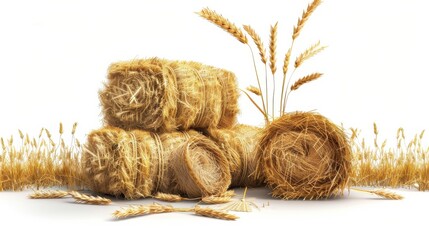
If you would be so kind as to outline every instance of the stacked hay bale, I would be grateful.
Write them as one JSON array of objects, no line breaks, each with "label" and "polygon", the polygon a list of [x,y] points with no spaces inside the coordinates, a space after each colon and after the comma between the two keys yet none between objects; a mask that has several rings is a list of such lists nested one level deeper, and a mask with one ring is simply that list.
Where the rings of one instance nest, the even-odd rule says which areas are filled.
[{"label": "stacked hay bale", "polygon": [[265,182],[273,191],[273,196],[289,199],[316,199],[329,197],[343,190],[348,182],[351,162],[351,152],[348,140],[343,131],[323,116],[313,113],[288,113],[268,124],[262,129],[249,126],[236,124],[238,95],[237,83],[233,73],[194,62],[171,61],[153,58],[111,64],[108,73],[108,81],[99,93],[106,126],[89,134],[83,157],[84,172],[87,184],[94,191],[132,199],[150,196],[158,192],[177,194],[189,197],[200,197],[223,194],[229,187],[260,186]]},{"label": "stacked hay bale", "polygon": [[[221,194],[231,185],[231,173],[234,186],[245,185],[259,185],[262,181],[248,182],[249,176],[256,165],[253,150],[256,145],[256,140],[253,136],[258,130],[250,127],[236,126],[238,91],[234,73],[195,62],[182,62],[153,58],[115,63],[111,65],[108,71],[108,81],[99,93],[106,126],[89,134],[83,157],[87,184],[94,191],[132,199],[150,196],[157,192],[173,193],[191,197],[197,197]],[[204,131],[210,137],[207,137],[192,129]],[[253,129],[244,135],[242,129]]]}]

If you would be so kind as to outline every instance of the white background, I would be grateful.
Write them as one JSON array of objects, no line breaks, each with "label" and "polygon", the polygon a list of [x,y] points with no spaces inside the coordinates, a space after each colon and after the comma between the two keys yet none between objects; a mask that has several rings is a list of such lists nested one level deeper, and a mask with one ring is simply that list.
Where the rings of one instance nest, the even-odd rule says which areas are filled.
[{"label": "white background", "polygon": [[[241,88],[256,84],[249,51],[246,47],[223,31],[193,13],[207,6],[223,14],[238,25],[249,24],[253,26],[268,46],[269,26],[279,20],[278,67],[280,73],[283,56],[290,44],[292,27],[309,1],[296,0],[282,1],[267,0],[261,1],[146,1],[60,1],[50,0],[29,1],[0,1],[0,137],[17,133],[17,128],[36,136],[43,126],[55,132],[61,120],[69,132],[74,121],[79,123],[78,137],[83,140],[89,131],[100,127],[102,123],[97,93],[105,79],[106,69],[111,62],[156,56],[171,59],[194,60],[236,72]],[[362,129],[365,135],[371,135],[373,122],[377,122],[382,135],[393,142],[397,127],[403,127],[411,135],[427,128],[429,117],[427,113],[427,58],[429,54],[427,28],[429,3],[423,0],[385,0],[369,1],[325,0],[306,25],[297,41],[295,55],[318,40],[329,48],[305,64],[296,77],[318,70],[326,74],[321,79],[303,87],[291,96],[288,110],[315,110],[339,124]],[[422,231],[421,222],[415,221],[415,212],[423,213],[429,211],[423,200],[428,198],[428,194],[411,192],[407,199],[399,203],[395,202],[365,200],[291,203],[281,201],[267,216],[263,211],[253,216],[247,215],[232,225],[208,221],[196,221],[194,217],[182,222],[175,216],[135,219],[119,223],[107,221],[105,210],[100,217],[92,207],[87,214],[80,205],[69,205],[52,201],[48,203],[62,205],[53,210],[51,205],[40,205],[36,211],[32,206],[39,204],[25,199],[25,194],[0,193],[0,203],[2,227],[34,223],[31,233],[38,227],[51,225],[63,230],[61,237],[81,234],[79,228],[104,234],[118,228],[113,236],[120,236],[130,222],[136,237],[145,237],[146,223],[162,234],[192,235],[188,226],[181,232],[178,227],[186,223],[197,226],[207,223],[204,234],[213,237],[221,232],[223,227],[243,234],[258,231],[258,236],[267,236],[272,230],[282,232],[283,238],[288,238],[288,232],[298,233],[302,238],[307,235],[349,238],[356,236],[365,236],[366,230],[394,236],[394,231],[403,231],[402,226],[414,233]],[[263,120],[246,98],[242,97],[240,122],[262,126]],[[159,226],[150,225],[149,219],[158,219]],[[76,210],[73,216],[67,214],[73,206]],[[56,216],[63,211],[67,212],[62,216]],[[107,231],[99,230],[102,225]]]}]

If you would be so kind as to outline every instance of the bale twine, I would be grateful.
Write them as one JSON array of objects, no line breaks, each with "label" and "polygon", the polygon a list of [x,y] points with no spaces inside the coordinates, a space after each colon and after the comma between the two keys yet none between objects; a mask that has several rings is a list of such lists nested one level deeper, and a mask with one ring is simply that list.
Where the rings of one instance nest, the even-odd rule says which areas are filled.
[{"label": "bale twine", "polygon": [[133,129],[140,129],[161,132],[170,132],[176,130],[187,130],[191,128],[203,128],[230,127],[235,123],[238,110],[238,93],[235,75],[231,72],[194,62],[173,61],[154,58],[150,59],[136,60],[114,63],[108,68],[108,80],[103,89],[99,93],[105,124],[128,130]]},{"label": "bale twine", "polygon": [[232,180],[231,181],[231,187],[255,187],[263,185],[263,179],[262,175],[256,176],[254,174],[258,164],[258,158],[256,158],[256,153],[260,135],[261,129],[257,127],[239,124],[231,129],[213,129],[207,130],[206,134],[218,144],[218,145],[225,154],[229,162],[230,166]]},{"label": "bale twine", "polygon": [[[84,173],[86,180],[86,184],[92,191],[133,199],[151,196],[153,193],[160,192],[179,194],[190,197],[197,197],[220,194],[226,191],[231,181],[227,160],[215,143],[195,131],[179,132],[159,134],[139,130],[127,131],[113,127],[108,127],[91,132],[88,137],[88,141],[85,146],[83,156]],[[186,175],[183,168],[186,163]]]},{"label": "bale twine", "polygon": [[346,187],[349,177],[351,169],[351,149],[347,138],[343,130],[321,115],[314,113],[297,112],[284,115],[277,119],[267,126],[263,131],[257,158],[261,160],[260,165],[258,165],[258,175],[263,174],[266,178],[266,182],[273,190],[273,196],[280,197],[286,199],[315,199],[326,198],[341,192]]}]

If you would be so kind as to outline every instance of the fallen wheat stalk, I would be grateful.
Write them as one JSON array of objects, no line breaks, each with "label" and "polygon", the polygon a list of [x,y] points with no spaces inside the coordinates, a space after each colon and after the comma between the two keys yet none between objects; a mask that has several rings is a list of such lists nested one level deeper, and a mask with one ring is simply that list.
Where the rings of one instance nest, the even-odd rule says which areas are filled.
[{"label": "fallen wheat stalk", "polygon": [[51,190],[50,190],[39,190],[41,191],[36,191],[29,195],[30,198],[35,199],[47,199],[62,198],[68,196],[69,196],[73,197],[76,201],[76,202],[88,204],[101,205],[106,205],[111,203],[111,200],[109,199],[98,196],[91,196],[74,191]]}]

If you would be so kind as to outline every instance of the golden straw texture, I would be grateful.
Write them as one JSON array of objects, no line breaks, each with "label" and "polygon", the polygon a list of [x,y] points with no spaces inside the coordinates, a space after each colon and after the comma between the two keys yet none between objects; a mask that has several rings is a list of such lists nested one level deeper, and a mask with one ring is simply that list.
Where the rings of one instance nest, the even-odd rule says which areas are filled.
[{"label": "golden straw texture", "polygon": [[235,122],[238,111],[238,90],[235,75],[228,71],[201,64],[196,62],[174,61],[162,59],[153,58],[113,63],[108,69],[108,80],[104,87],[99,93],[105,124],[129,130],[134,129],[140,129],[161,132],[169,132],[177,130],[186,130],[193,128],[231,127]]},{"label": "golden straw texture", "polygon": [[127,131],[117,128],[110,127],[94,131],[89,134],[83,157],[83,163],[85,167],[85,173],[89,187],[94,191],[130,199],[149,197],[158,192],[173,194],[178,194],[190,197],[197,197],[221,194],[227,190],[231,180],[229,166],[225,157],[215,143],[195,131],[179,132],[159,134],[139,130]]},{"label": "golden straw texture", "polygon": [[273,189],[273,196],[288,199],[317,199],[329,197],[343,190],[347,185],[351,169],[351,161],[352,157],[349,142],[343,130],[321,115],[315,113],[297,112],[295,113],[288,113],[274,121],[264,129],[262,135],[257,156],[261,161],[258,167],[258,175],[265,175],[267,184]]},{"label": "golden straw texture", "polygon": [[253,174],[258,164],[258,159],[255,155],[256,153],[261,131],[261,129],[256,127],[245,125],[238,125],[231,129],[209,129],[206,134],[212,139],[214,140],[224,153],[229,163],[232,178],[231,187],[244,187],[246,186],[251,187],[261,186],[263,182],[262,176],[256,176]]}]

